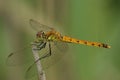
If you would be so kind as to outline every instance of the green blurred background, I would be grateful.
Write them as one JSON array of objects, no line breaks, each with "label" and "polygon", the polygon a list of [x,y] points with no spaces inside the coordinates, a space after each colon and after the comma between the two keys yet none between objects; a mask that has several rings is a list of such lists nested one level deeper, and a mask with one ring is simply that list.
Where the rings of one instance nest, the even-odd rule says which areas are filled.
[{"label": "green blurred background", "polygon": [[[34,19],[39,21],[47,25],[54,26],[54,28],[66,35],[76,38],[84,40],[95,41],[107,43],[111,45],[113,47],[110,49],[106,49],[86,46],[82,45],[74,44],[70,44],[69,47],[70,48],[66,55],[58,63],[46,71],[46,76],[47,80],[120,80],[120,49],[119,51],[120,45],[119,40],[120,40],[119,36],[120,32],[120,0],[0,0],[0,80],[25,80],[23,74],[25,71],[22,66],[16,67],[8,67],[5,62],[8,54],[24,46],[25,46],[27,42],[28,44],[33,40],[35,39],[35,31],[30,27],[29,23],[29,19]],[[36,80],[38,79],[33,77],[32,80]],[[32,56],[32,53],[28,53],[31,54]]]}]

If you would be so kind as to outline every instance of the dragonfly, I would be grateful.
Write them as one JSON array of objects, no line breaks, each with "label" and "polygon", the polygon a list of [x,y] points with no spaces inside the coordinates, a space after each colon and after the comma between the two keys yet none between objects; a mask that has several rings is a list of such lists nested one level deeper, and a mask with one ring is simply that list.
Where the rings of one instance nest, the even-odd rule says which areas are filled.
[{"label": "dragonfly", "polygon": [[[77,39],[67,36],[62,35],[61,33],[57,31],[53,28],[46,25],[42,24],[39,22],[33,19],[30,19],[29,22],[33,30],[34,29],[36,31],[37,31],[35,40],[33,42],[37,47],[36,49],[41,52],[42,52],[39,59],[34,62],[27,70],[26,72],[29,74],[36,62],[39,62],[37,61],[41,60],[43,68],[45,68],[43,67],[47,68],[52,65],[57,61],[59,60],[57,59],[61,59],[61,58],[66,52],[68,48],[68,43],[72,43],[81,44],[89,46],[92,46],[104,48],[111,48],[111,46],[110,46],[107,44],[106,44],[99,42],[93,42],[85,40],[81,40]],[[10,63],[12,62],[13,63],[15,62],[15,59],[12,60],[12,61],[11,60],[15,55],[19,53],[20,54],[23,54],[21,53],[22,51],[23,50],[18,50],[18,51],[11,53],[8,55],[8,60],[7,58],[8,64],[10,60],[11,61]],[[44,50],[43,52],[41,51]]]}]

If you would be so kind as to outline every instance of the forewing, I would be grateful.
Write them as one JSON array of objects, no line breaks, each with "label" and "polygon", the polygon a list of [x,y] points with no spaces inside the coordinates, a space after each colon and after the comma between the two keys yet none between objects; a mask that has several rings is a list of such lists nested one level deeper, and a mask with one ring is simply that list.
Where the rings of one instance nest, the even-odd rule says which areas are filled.
[{"label": "forewing", "polygon": [[52,30],[54,29],[46,25],[42,24],[39,22],[33,19],[30,19],[29,22],[32,28],[33,29],[38,32],[38,31],[42,31],[47,32],[51,30]]}]

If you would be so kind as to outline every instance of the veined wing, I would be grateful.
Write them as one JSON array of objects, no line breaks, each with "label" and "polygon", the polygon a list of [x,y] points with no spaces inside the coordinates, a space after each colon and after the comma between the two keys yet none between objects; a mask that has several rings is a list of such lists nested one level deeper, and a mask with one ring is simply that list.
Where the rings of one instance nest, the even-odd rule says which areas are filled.
[{"label": "veined wing", "polygon": [[59,61],[65,54],[66,52],[67,54],[68,47],[67,43],[59,41],[55,41],[50,43],[51,45],[51,56],[50,56],[45,59],[41,60],[43,68],[46,69],[52,66],[58,62],[59,62]]},{"label": "veined wing", "polygon": [[42,24],[37,21],[33,19],[30,19],[29,22],[33,30],[34,29],[36,31],[42,31],[46,32],[49,31],[54,30],[54,29],[46,25]]},{"label": "veined wing", "polygon": [[[45,70],[52,66],[58,62],[59,62],[59,61],[65,54],[68,49],[68,47],[67,43],[59,41],[53,41],[55,42],[50,42],[51,48],[51,56],[47,57],[46,57],[43,59],[41,59],[41,63],[44,70]],[[37,75],[37,73],[36,64],[34,63],[27,69],[26,74],[26,78],[29,78],[33,76]],[[45,48],[45,52],[44,50],[41,54],[40,52],[40,57],[42,57],[47,54],[49,53],[49,46],[48,48],[49,44],[47,43]]]},{"label": "veined wing", "polygon": [[7,58],[6,63],[8,66],[19,66],[23,64],[27,64],[33,60],[32,57],[32,55],[30,53],[32,52],[30,46],[31,45],[27,46],[26,46],[16,51],[9,54]]}]

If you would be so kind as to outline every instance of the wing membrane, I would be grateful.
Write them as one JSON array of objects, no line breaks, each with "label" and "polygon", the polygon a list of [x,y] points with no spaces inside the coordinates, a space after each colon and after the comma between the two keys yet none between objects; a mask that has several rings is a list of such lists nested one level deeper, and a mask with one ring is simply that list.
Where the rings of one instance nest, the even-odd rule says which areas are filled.
[{"label": "wing membrane", "polygon": [[38,31],[42,31],[46,32],[54,29],[46,25],[42,24],[37,21],[33,19],[30,19],[29,22],[32,28],[33,29],[38,32]]},{"label": "wing membrane", "polygon": [[[51,56],[45,58],[41,60],[42,68],[45,70],[52,66],[58,62],[59,62],[59,61],[62,57],[63,56],[64,56],[68,48],[68,45],[66,43],[62,42],[56,42],[58,41],[54,42],[50,42],[51,46]],[[34,62],[27,70],[26,74],[26,78],[29,78],[33,76],[37,75],[36,65]],[[49,48],[47,43],[46,45],[46,49],[44,53],[42,52],[43,53],[39,53],[41,54],[40,57],[41,57],[49,53]]]},{"label": "wing membrane", "polygon": [[33,59],[31,53],[32,52],[30,48],[30,46],[26,46],[26,47],[20,49],[16,51],[9,54],[7,58],[6,63],[8,66],[19,66],[23,64],[26,64],[32,61]]}]

